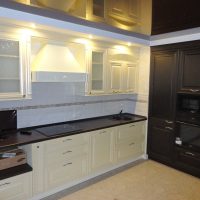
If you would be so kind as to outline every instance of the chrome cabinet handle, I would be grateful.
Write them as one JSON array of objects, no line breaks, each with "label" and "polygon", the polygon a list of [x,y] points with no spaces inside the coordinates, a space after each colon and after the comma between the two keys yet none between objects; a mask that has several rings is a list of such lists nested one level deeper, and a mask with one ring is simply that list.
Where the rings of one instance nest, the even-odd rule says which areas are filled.
[{"label": "chrome cabinet handle", "polygon": [[191,92],[199,92],[199,90],[197,89],[190,89]]},{"label": "chrome cabinet handle", "polygon": [[131,146],[135,144],[134,142],[133,142],[128,145]]},{"label": "chrome cabinet handle", "polygon": [[63,165],[64,167],[68,165],[71,165],[72,163],[73,162],[68,162],[70,163],[67,163]]},{"label": "chrome cabinet handle", "polygon": [[173,124],[173,121],[165,120],[165,122],[169,124]]},{"label": "chrome cabinet handle", "polygon": [[195,156],[195,154],[190,152],[185,152],[186,155]]},{"label": "chrome cabinet handle", "polygon": [[69,153],[73,152],[71,150],[61,153],[64,155],[68,153]]},{"label": "chrome cabinet handle", "polygon": [[136,126],[134,124],[129,126],[130,128]]},{"label": "chrome cabinet handle", "polygon": [[172,130],[173,130],[173,128],[166,126],[165,129]]},{"label": "chrome cabinet handle", "polygon": [[63,142],[71,141],[73,139],[70,138],[66,138],[68,139],[63,140]]},{"label": "chrome cabinet handle", "polygon": [[105,132],[107,131],[103,131],[99,132],[99,134],[107,133]]},{"label": "chrome cabinet handle", "polygon": [[10,182],[7,182],[2,184],[1,183],[0,187],[11,184]]}]

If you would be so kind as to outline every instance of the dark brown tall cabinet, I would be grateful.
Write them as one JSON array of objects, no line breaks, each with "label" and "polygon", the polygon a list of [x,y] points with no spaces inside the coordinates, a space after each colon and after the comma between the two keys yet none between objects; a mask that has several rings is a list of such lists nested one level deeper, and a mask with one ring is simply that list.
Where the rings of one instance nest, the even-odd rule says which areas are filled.
[{"label": "dark brown tall cabinet", "polygon": [[171,166],[194,175],[200,177],[200,41],[189,42],[152,47],[151,48],[151,58],[150,81],[149,110],[148,135],[148,154],[149,158]]},{"label": "dark brown tall cabinet", "polygon": [[149,125],[148,149],[149,157],[164,163],[171,163],[172,159],[172,154],[174,139],[174,129],[175,107],[176,80],[178,54],[176,50],[170,49],[163,47],[153,47],[151,51],[151,61],[150,88]]}]

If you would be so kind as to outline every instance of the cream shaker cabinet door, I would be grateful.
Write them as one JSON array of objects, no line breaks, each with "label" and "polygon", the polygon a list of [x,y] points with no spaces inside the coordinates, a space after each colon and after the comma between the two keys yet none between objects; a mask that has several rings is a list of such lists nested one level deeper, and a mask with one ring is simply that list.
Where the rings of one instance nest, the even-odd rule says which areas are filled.
[{"label": "cream shaker cabinet door", "polygon": [[32,194],[32,186],[31,182],[32,174],[30,171],[29,173],[27,173],[10,178],[0,181],[0,199],[3,200],[26,200],[31,198]]},{"label": "cream shaker cabinet door", "polygon": [[112,166],[113,162],[114,145],[114,141],[113,137],[115,130],[115,128],[107,128],[109,129],[104,129],[92,132],[91,133],[91,141],[92,145],[91,150],[91,168],[92,172],[101,171],[101,170],[105,170],[111,166]]},{"label": "cream shaker cabinet door", "polygon": [[120,126],[118,130],[116,146],[116,157],[117,162],[127,161],[133,159],[134,159],[144,154],[145,136],[145,122],[136,122],[134,123]]}]

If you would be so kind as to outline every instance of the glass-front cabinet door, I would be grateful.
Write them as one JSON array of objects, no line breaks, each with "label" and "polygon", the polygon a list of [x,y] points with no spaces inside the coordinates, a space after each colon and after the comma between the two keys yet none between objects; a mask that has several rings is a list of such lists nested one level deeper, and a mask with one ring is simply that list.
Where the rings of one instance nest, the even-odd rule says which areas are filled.
[{"label": "glass-front cabinet door", "polygon": [[1,37],[0,35],[0,97],[1,99],[5,98],[7,99],[28,97],[30,94],[30,72],[28,54],[28,45],[27,41],[24,40],[26,39],[21,40],[16,38],[6,37]]},{"label": "glass-front cabinet door", "polygon": [[88,88],[89,94],[94,94],[105,93],[105,82],[106,78],[105,67],[106,63],[105,62],[106,50],[102,49],[92,49],[89,53],[89,74],[89,83]]}]

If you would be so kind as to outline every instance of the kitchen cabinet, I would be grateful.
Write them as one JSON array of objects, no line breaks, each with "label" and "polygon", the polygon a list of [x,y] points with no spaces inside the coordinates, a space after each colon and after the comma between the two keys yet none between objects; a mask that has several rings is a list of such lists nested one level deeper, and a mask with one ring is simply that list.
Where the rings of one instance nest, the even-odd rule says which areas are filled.
[{"label": "kitchen cabinet", "polygon": [[134,29],[134,27],[140,24],[140,1],[138,0],[129,0],[125,1],[121,0],[111,0],[107,2],[106,15],[106,19],[109,24],[125,29],[130,30]]},{"label": "kitchen cabinet", "polygon": [[150,158],[164,162],[170,163],[172,160],[172,152],[174,141],[174,130],[173,128],[175,116],[176,85],[177,70],[178,56],[178,51],[168,46],[163,47],[153,47],[151,53],[151,61],[150,84],[150,90],[149,113],[148,138],[148,154]]},{"label": "kitchen cabinet", "polygon": [[151,53],[151,58],[150,81],[150,95],[149,112],[149,116],[152,117],[160,118],[168,120],[172,120],[174,119],[175,111],[175,105],[176,83],[177,72],[178,56],[178,51],[175,49],[169,49],[166,47],[160,47],[160,49],[153,47]]},{"label": "kitchen cabinet", "polygon": [[20,37],[20,36],[8,34],[2,34],[1,32],[0,37],[0,92],[0,98],[10,99],[15,98],[30,98],[31,94],[31,90],[30,69],[30,64],[29,60],[30,54],[30,38],[27,36]]},{"label": "kitchen cabinet", "polygon": [[91,135],[91,145],[92,143],[91,150],[91,170],[92,172],[96,172],[104,170],[109,168],[113,165],[114,153],[114,138],[116,130],[115,128],[107,128],[109,129],[104,129],[100,130],[90,133]]},{"label": "kitchen cabinet", "polygon": [[136,92],[137,90],[138,72],[138,68],[136,63],[118,62],[111,62],[110,66],[111,68],[110,89],[109,87],[111,93],[123,93]]},{"label": "kitchen cabinet", "polygon": [[80,179],[87,175],[88,171],[89,143],[89,136],[86,132],[85,134],[69,136],[48,141],[44,143],[44,155],[45,159],[44,164],[45,172],[44,170],[45,190],[48,190],[58,186],[66,184],[70,184],[72,181]]},{"label": "kitchen cabinet", "polygon": [[32,173],[30,172],[28,173],[26,173],[16,176],[6,179],[0,181],[0,199],[5,200],[26,200],[31,198],[32,196]]},{"label": "kitchen cabinet", "polygon": [[116,143],[116,159],[117,163],[123,162],[127,161],[132,160],[144,154],[145,148],[145,122],[135,122],[137,123],[133,123],[125,125],[119,126],[117,134]]},{"label": "kitchen cabinet", "polygon": [[148,132],[148,154],[149,158],[153,159],[160,162],[167,164],[172,164],[173,160],[173,155],[174,143],[175,139],[174,126],[173,122],[165,120],[154,118],[156,119],[151,118],[149,121]]},{"label": "kitchen cabinet", "polygon": [[152,35],[160,34],[169,32],[182,30],[191,28],[198,27],[200,26],[200,17],[199,10],[200,2],[197,0],[192,1],[182,0],[175,0],[177,1],[169,0],[168,1],[162,0],[153,0],[152,3]]},{"label": "kitchen cabinet", "polygon": [[84,133],[61,137],[57,138],[53,138],[48,140],[32,144],[25,145],[21,147],[26,151],[28,164],[32,166],[33,180],[27,187],[33,187],[33,197],[37,198],[44,194],[44,192],[55,191],[59,190],[61,188],[68,188],[74,185],[106,172],[130,162],[132,162],[145,154],[145,146],[146,138],[145,140],[146,122],[142,121],[124,125],[101,129]]},{"label": "kitchen cabinet", "polygon": [[185,92],[196,93],[200,93],[200,81],[199,77],[200,65],[200,51],[199,42],[195,42],[197,43],[190,43],[193,45],[186,47],[184,47],[180,49],[180,55],[179,74],[179,92]]},{"label": "kitchen cabinet", "polygon": [[200,177],[200,154],[196,152],[189,150],[181,148],[176,147],[175,151],[175,155],[176,159],[175,164],[176,168],[196,176]]},{"label": "kitchen cabinet", "polygon": [[88,53],[88,93],[91,94],[97,94],[106,93],[106,77],[107,73],[106,66],[106,60],[107,53],[106,49],[100,48],[94,48],[92,49],[87,51]]}]

